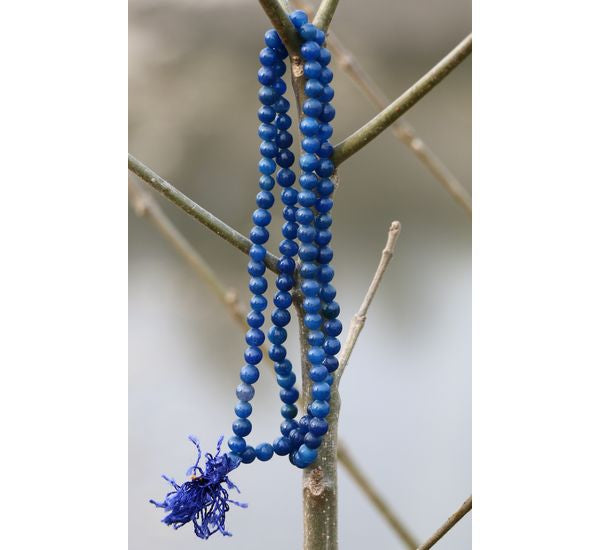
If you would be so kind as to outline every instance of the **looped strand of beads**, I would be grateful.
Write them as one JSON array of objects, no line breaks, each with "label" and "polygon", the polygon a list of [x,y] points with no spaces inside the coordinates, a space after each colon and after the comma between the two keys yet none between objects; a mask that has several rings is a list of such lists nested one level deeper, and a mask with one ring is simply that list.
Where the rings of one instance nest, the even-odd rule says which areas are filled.
[{"label": "looped strand of beads", "polygon": [[[294,155],[290,149],[292,145],[290,103],[285,97],[286,85],[283,79],[288,53],[279,35],[272,29],[265,33],[265,47],[259,53],[258,81],[261,85],[258,96],[261,106],[258,111],[260,144],[259,185],[249,238],[252,242],[247,269],[249,274],[250,310],[247,316],[246,349],[236,392],[235,419],[232,424],[233,435],[227,440],[230,452],[220,455],[220,441],[215,457],[207,453],[205,470],[199,468],[201,454],[197,439],[191,438],[198,450],[198,459],[191,469],[192,479],[181,486],[165,476],[174,489],[162,503],[150,502],[171,512],[163,521],[177,528],[192,520],[197,535],[205,539],[217,531],[229,536],[224,524],[228,503],[245,506],[230,499],[225,488],[237,490],[227,475],[241,463],[270,460],[274,455],[288,456],[291,463],[304,469],[316,460],[322,439],[328,430],[329,403],[334,372],[339,364],[336,355],[340,349],[339,335],[342,330],[333,279],[331,239],[333,183],[330,178],[334,172],[331,122],[336,114],[331,102],[335,94],[331,85],[333,74],[328,67],[332,54],[324,47],[325,33],[309,22],[306,14],[298,9],[289,16],[299,35],[306,83],[300,123],[302,153],[298,162],[302,172],[299,178],[300,190],[295,188]],[[252,431],[251,415],[254,386],[260,375],[259,366],[263,358],[261,347],[265,340],[263,328],[268,303],[265,294],[268,289],[265,261],[275,184],[279,186],[283,210],[282,240],[279,245],[280,257],[271,317],[272,326],[268,330],[269,356],[273,363],[282,402],[280,434],[272,443],[264,442],[253,447],[245,441]],[[299,283],[304,314],[301,321],[307,330],[309,347],[306,358],[310,364],[311,398],[306,414],[297,421],[299,392],[295,385],[297,378],[285,348],[295,277]]]}]

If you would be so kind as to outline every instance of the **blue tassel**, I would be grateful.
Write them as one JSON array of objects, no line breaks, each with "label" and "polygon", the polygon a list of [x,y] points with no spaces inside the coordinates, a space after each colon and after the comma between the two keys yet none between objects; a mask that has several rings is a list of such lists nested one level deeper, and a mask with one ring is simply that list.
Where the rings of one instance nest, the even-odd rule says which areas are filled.
[{"label": "blue tassel", "polygon": [[163,502],[150,500],[151,504],[171,512],[161,520],[168,525],[173,525],[175,530],[192,521],[194,525],[195,534],[202,539],[207,539],[213,534],[219,532],[225,536],[232,536],[225,528],[225,514],[230,509],[229,502],[246,509],[247,505],[230,499],[227,489],[235,489],[239,494],[239,489],[229,480],[228,475],[231,471],[238,467],[240,463],[239,457],[227,454],[220,454],[223,437],[217,442],[217,451],[215,455],[205,453],[205,465],[204,472],[199,465],[202,455],[198,440],[194,436],[189,436],[190,441],[196,446],[198,453],[196,463],[186,472],[186,476],[191,476],[191,480],[179,485],[173,479],[163,475],[164,479],[170,483],[175,490],[167,494]]}]

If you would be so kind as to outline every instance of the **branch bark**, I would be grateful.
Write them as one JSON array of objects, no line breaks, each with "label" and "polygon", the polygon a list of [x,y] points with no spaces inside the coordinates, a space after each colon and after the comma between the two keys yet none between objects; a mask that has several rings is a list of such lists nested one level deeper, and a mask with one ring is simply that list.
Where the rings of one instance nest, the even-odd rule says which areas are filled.
[{"label": "branch bark", "polygon": [[[250,240],[205,209],[200,206],[129,153],[128,161],[129,170],[162,194],[174,204],[193,217],[222,238],[243,252],[247,254],[253,244]],[[270,270],[276,273],[278,272],[277,266],[278,258],[268,252],[264,262]]]},{"label": "branch bark", "polygon": [[313,20],[313,24],[325,32],[327,32],[336,9],[338,4],[339,0],[322,0],[318,8]]},{"label": "branch bark", "polygon": [[470,54],[472,49],[472,36],[469,35],[435,66],[397,99],[372,119],[350,136],[336,146],[333,159],[337,167],[373,140],[428,93],[438,84]]},{"label": "branch bark", "polygon": [[300,42],[295,28],[288,17],[288,13],[284,6],[277,0],[258,0],[265,13],[282,39],[291,57],[293,53],[298,54],[300,47]]},{"label": "branch bark", "polygon": [[450,529],[472,509],[472,496],[468,496],[470,497],[460,506],[458,510],[451,515],[448,519],[427,541],[417,548],[417,550],[428,550],[434,546],[438,541],[450,531]]}]

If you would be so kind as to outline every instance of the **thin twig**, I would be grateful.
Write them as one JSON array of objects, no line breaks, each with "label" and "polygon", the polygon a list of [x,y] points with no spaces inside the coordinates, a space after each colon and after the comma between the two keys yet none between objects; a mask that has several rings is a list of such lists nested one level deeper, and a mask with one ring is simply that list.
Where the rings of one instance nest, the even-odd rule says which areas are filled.
[{"label": "thin twig", "polygon": [[469,55],[472,49],[472,36],[468,35],[465,39],[435,66],[422,77],[397,99],[367,123],[335,147],[333,159],[337,166],[368,144],[426,95]]},{"label": "thin twig", "polygon": [[378,289],[385,272],[393,255],[394,250],[401,228],[400,222],[394,221],[391,225],[389,230],[386,244],[382,252],[380,261],[363,301],[358,311],[354,316],[350,325],[347,337],[342,349],[339,359],[339,365],[336,379],[339,381],[344,372],[359,335],[363,328],[366,321],[367,313],[369,307]]},{"label": "thin twig", "polygon": [[325,32],[327,32],[328,29],[338,4],[338,0],[322,0],[318,8],[315,16],[313,20],[313,24]]},{"label": "thin twig", "polygon": [[399,520],[387,502],[385,502],[380,494],[376,492],[372,484],[366,478],[363,472],[357,468],[346,447],[339,440],[338,445],[338,459],[340,463],[345,464],[346,469],[353,481],[361,488],[373,505],[380,513],[402,541],[412,550],[417,547],[417,543],[414,537],[410,532]]},{"label": "thin twig", "polygon": [[287,11],[283,5],[277,0],[258,0],[264,11],[283,41],[290,54],[299,52],[300,44],[297,32],[294,26],[289,19]]},{"label": "thin twig", "polygon": [[470,497],[460,506],[458,510],[451,515],[447,520],[427,541],[417,548],[417,550],[428,550],[434,546],[442,537],[450,531],[450,529],[472,509],[472,496],[468,496]]},{"label": "thin twig", "polygon": [[[253,243],[247,238],[218,218],[197,204],[191,199],[130,154],[128,160],[130,170],[180,208],[200,222],[212,231],[237,248],[247,254]],[[277,266],[278,258],[268,252],[264,262],[268,268],[274,272],[278,273]]]},{"label": "thin twig", "polygon": [[[227,309],[236,323],[243,332],[247,330],[244,313],[244,308],[236,291],[223,285],[219,278],[208,264],[192,246],[148,193],[144,192],[136,183],[130,181],[129,186],[132,205],[136,213],[141,216],[147,216],[155,226],[168,240],[188,263],[192,266],[201,279],[207,283]],[[346,469],[354,481],[383,516],[390,526],[407,544],[410,549],[416,546],[406,536],[410,537],[406,528],[385,502],[382,497],[366,478],[364,474],[349,452],[345,443],[338,439],[338,460]],[[269,354],[263,350],[265,357]],[[304,406],[299,402],[300,407]]]}]

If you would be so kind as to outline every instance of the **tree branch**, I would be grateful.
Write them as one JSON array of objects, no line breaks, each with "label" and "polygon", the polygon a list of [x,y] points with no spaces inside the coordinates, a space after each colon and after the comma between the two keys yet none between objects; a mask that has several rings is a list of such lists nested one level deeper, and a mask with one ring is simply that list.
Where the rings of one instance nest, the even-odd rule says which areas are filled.
[{"label": "tree branch", "polygon": [[300,42],[295,28],[289,19],[287,11],[281,3],[277,0],[258,0],[264,11],[283,41],[290,55],[299,53],[300,46]]},{"label": "tree branch", "polygon": [[472,509],[472,495],[459,507],[459,509],[450,516],[446,522],[423,544],[416,549],[418,550],[428,550],[434,546],[438,541],[450,531],[450,529]]},{"label": "tree branch", "polygon": [[318,8],[313,20],[313,24],[325,32],[327,32],[336,9],[338,4],[338,0],[322,0]]},{"label": "tree branch", "polygon": [[435,87],[440,82],[470,54],[472,49],[472,36],[469,35],[455,48],[435,66],[397,99],[372,119],[350,136],[336,146],[333,158],[334,162],[338,166],[373,140]]},{"label": "tree branch", "polygon": [[365,324],[368,309],[378,289],[385,272],[393,255],[394,250],[401,228],[400,222],[394,220],[390,227],[386,244],[382,252],[380,261],[367,292],[359,309],[353,318],[349,328],[348,335],[341,351],[336,378],[338,384],[343,374],[355,345],[358,338]]},{"label": "tree branch", "polygon": [[[247,254],[252,244],[250,240],[196,203],[130,154],[128,160],[129,170],[162,194],[174,204],[199,221],[212,231],[237,248]],[[264,262],[270,270],[276,273],[278,272],[277,266],[278,258],[268,252]]]}]

